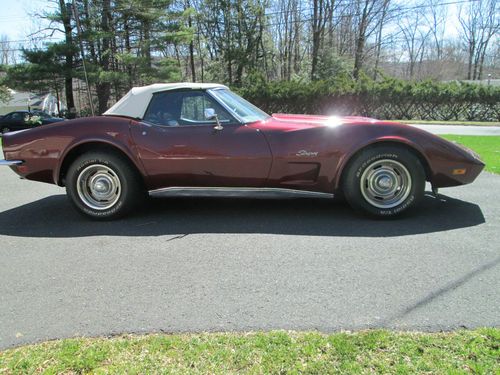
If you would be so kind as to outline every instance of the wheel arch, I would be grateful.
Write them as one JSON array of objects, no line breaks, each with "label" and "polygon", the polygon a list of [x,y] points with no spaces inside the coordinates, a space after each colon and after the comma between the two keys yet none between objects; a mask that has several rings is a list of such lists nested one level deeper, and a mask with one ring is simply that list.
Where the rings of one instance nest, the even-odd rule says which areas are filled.
[{"label": "wheel arch", "polygon": [[143,170],[129,153],[122,148],[115,144],[100,140],[96,141],[91,140],[79,143],[68,149],[59,165],[59,168],[55,171],[54,180],[58,186],[65,186],[65,178],[70,166],[77,158],[85,153],[93,151],[109,152],[120,157],[130,165],[140,177],[144,184],[144,177]]},{"label": "wheel arch", "polygon": [[357,155],[366,150],[371,148],[391,146],[404,149],[412,153],[421,163],[424,169],[426,181],[430,181],[432,174],[432,170],[429,161],[422,150],[415,144],[408,141],[404,141],[395,139],[379,139],[371,143],[366,144],[358,148],[353,152],[345,157],[340,164],[336,174],[334,186],[335,191],[339,190],[342,185],[342,179],[345,175],[345,173],[349,164]]}]

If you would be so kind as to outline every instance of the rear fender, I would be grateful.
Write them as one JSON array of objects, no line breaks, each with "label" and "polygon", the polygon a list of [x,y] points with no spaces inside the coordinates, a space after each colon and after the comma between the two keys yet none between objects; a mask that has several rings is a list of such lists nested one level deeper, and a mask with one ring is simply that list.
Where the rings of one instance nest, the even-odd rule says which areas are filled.
[{"label": "rear fender", "polygon": [[69,145],[64,151],[57,166],[54,170],[54,176],[53,174],[54,183],[60,186],[64,185],[63,181],[65,172],[73,160],[80,155],[93,149],[106,148],[112,148],[125,157],[132,163],[143,177],[145,176],[145,172],[141,162],[140,162],[135,154],[133,154],[131,150],[135,149],[135,145],[130,138],[127,145],[122,142],[122,140],[112,137],[107,138],[92,138],[80,139]]}]

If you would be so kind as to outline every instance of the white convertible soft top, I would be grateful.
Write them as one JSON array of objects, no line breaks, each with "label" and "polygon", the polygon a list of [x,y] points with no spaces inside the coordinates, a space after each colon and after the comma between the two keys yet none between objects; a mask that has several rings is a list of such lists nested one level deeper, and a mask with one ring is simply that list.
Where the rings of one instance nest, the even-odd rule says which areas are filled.
[{"label": "white convertible soft top", "polygon": [[220,84],[206,83],[193,83],[185,82],[183,83],[175,83],[159,84],[161,83],[140,87],[134,87],[122,98],[104,113],[104,115],[113,115],[126,116],[136,118],[143,118],[146,110],[154,93],[170,90],[186,88],[191,89],[228,88],[225,86]]}]

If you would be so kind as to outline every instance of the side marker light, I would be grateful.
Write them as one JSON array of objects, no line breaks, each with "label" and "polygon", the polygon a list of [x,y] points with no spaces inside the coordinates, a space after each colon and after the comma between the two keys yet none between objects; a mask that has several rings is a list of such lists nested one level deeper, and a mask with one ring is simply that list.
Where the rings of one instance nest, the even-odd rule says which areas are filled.
[{"label": "side marker light", "polygon": [[454,169],[452,172],[453,175],[462,175],[466,174],[466,169],[464,168],[460,169]]}]

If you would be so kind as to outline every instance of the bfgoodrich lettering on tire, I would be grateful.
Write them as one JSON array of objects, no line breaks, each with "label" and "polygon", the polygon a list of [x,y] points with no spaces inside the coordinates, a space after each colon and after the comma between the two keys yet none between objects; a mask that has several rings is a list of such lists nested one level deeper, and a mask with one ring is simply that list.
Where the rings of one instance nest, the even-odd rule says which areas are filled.
[{"label": "bfgoodrich lettering on tire", "polygon": [[140,179],[127,161],[117,155],[100,152],[89,152],[76,159],[70,167],[67,174],[66,185],[67,194],[74,206],[83,214],[94,219],[104,220],[117,218],[131,211],[140,201],[142,194]]},{"label": "bfgoodrich lettering on tire", "polygon": [[348,203],[357,210],[377,217],[389,217],[396,216],[414,207],[423,196],[425,185],[425,175],[424,170],[417,156],[403,147],[393,146],[374,146],[361,151],[348,164],[342,180],[342,189]]}]

